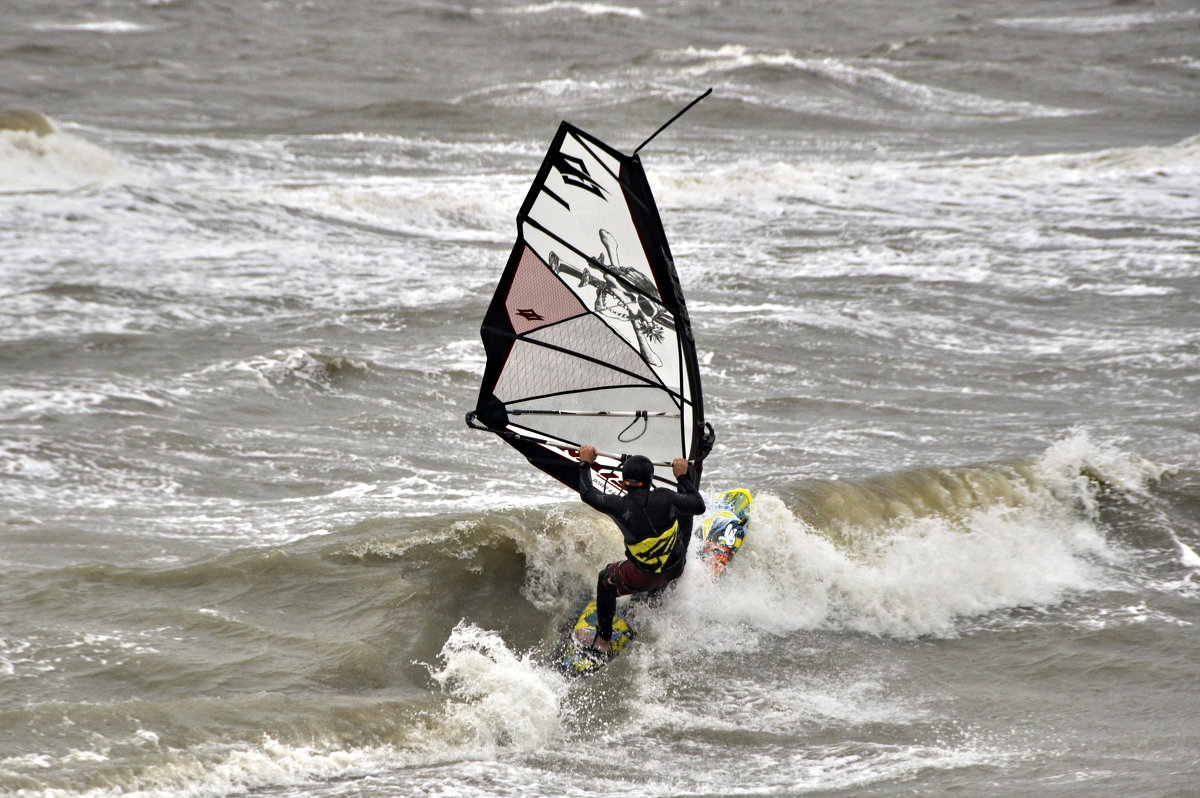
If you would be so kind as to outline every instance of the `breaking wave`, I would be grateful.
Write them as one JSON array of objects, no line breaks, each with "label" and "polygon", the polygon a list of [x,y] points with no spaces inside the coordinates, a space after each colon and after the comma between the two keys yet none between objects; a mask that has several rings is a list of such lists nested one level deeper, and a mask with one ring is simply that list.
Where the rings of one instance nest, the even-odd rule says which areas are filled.
[{"label": "breaking wave", "polygon": [[37,111],[7,111],[0,109],[0,193],[67,190],[95,184],[118,182],[133,179],[134,173],[113,155],[100,147],[63,130],[52,120]]},{"label": "breaking wave", "polygon": [[855,62],[832,58],[801,58],[790,52],[755,52],[742,45],[726,45],[716,49],[692,48],[662,54],[669,63],[677,63],[682,75],[692,79],[770,70],[813,81],[818,92],[822,88],[840,93],[849,92],[860,97],[858,102],[848,103],[836,95],[823,99],[807,97],[799,101],[790,96],[753,90],[748,86],[729,86],[726,91],[752,105],[767,105],[795,111],[815,111],[866,119],[889,115],[889,105],[956,117],[979,117],[1013,119],[1071,116],[1081,112],[1075,110],[1051,107],[1027,102],[997,99],[908,81],[867,60]]}]

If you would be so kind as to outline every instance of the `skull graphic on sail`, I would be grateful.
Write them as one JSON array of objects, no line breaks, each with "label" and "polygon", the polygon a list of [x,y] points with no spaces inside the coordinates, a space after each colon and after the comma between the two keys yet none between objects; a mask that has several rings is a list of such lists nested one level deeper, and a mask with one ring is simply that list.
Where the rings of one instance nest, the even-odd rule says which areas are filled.
[{"label": "skull graphic on sail", "polygon": [[652,350],[651,343],[660,344],[663,340],[663,327],[671,324],[669,315],[663,307],[656,304],[648,297],[657,293],[656,288],[646,276],[637,270],[622,266],[619,261],[617,240],[609,231],[600,228],[598,235],[604,251],[596,256],[586,258],[586,268],[567,264],[554,250],[548,254],[549,266],[554,272],[577,279],[579,287],[589,286],[596,291],[593,310],[598,314],[614,320],[627,322],[632,326],[642,358],[652,366],[662,366],[662,359]]}]

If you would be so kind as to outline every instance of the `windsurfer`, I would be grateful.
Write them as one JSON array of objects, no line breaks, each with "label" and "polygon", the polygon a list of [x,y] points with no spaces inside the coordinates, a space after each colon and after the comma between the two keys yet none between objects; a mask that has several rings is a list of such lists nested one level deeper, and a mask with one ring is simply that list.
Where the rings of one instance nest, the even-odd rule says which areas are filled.
[{"label": "windsurfer", "polygon": [[603,493],[592,486],[591,473],[597,450],[589,444],[579,449],[580,472],[578,489],[584,502],[611,517],[622,532],[627,559],[607,565],[599,574],[597,585],[597,630],[591,646],[605,655],[611,652],[612,627],[617,597],[660,590],[682,575],[694,515],[705,512],[704,500],[692,483],[690,462],[683,458],[675,458],[671,465],[679,490],[655,488],[652,483],[654,466],[646,456],[635,455],[626,459],[622,468],[622,482],[626,489],[624,496]]}]

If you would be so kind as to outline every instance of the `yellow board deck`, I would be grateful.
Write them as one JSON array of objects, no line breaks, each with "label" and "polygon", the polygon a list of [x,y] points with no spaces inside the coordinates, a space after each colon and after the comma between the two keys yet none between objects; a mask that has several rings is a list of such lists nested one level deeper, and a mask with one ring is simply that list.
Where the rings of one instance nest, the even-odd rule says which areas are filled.
[{"label": "yellow board deck", "polygon": [[588,675],[597,671],[620,653],[633,637],[633,631],[621,616],[614,617],[611,643],[612,652],[609,656],[590,648],[595,634],[597,619],[597,607],[594,599],[583,609],[569,635],[559,664],[560,668],[570,675]]}]

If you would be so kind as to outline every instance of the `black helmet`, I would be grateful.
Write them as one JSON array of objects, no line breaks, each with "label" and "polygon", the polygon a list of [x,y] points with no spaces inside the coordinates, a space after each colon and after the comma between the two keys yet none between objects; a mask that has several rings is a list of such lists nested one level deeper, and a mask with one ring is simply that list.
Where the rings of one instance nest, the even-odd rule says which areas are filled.
[{"label": "black helmet", "polygon": [[648,486],[651,482],[654,472],[654,467],[652,463],[647,457],[640,455],[633,455],[624,462],[622,469],[622,477],[625,481],[638,482]]}]

